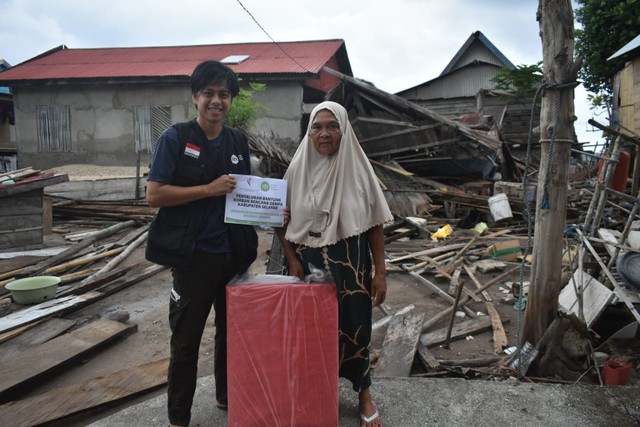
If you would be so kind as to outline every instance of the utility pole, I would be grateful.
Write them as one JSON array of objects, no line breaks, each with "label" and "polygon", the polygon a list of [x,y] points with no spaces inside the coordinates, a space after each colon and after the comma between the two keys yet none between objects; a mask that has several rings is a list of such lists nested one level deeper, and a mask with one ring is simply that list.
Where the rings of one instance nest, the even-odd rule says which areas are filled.
[{"label": "utility pole", "polygon": [[527,341],[536,345],[551,323],[557,317],[558,299],[561,286],[563,239],[566,217],[567,190],[571,147],[574,133],[574,89],[581,60],[574,62],[574,18],[571,0],[540,0],[537,14],[543,51],[543,82],[545,86],[542,96],[540,123],[541,162],[538,178],[532,270],[521,344]]}]

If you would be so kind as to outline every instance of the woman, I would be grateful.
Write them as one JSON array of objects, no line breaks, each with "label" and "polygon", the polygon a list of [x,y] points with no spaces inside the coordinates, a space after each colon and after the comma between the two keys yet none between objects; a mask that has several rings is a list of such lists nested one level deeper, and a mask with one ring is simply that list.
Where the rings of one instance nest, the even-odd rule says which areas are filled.
[{"label": "woman", "polygon": [[[290,274],[302,278],[308,271],[309,264],[330,272],[337,285],[339,316],[339,340],[340,376],[348,379],[359,394],[360,425],[367,427],[381,426],[381,419],[369,390],[371,383],[369,355],[372,308],[385,300],[386,290],[383,224],[393,218],[369,161],[360,146],[348,119],[347,111],[339,103],[323,102],[312,111],[308,131],[297,150],[284,177],[288,182],[290,217],[286,229],[277,230],[288,264]],[[372,258],[376,273],[372,272]]]}]

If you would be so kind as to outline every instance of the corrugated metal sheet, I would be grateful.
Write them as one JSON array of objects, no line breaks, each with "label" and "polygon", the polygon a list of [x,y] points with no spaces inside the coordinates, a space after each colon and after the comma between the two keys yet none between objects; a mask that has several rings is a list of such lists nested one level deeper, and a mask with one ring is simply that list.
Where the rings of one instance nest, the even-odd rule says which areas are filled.
[{"label": "corrugated metal sheet", "polygon": [[32,59],[0,73],[0,83],[10,81],[105,78],[190,76],[195,66],[203,60],[221,60],[230,55],[249,55],[249,59],[239,64],[229,64],[239,74],[299,74],[318,73],[322,68],[344,45],[344,40],[328,40],[273,43],[250,43],[215,45],[159,47],[73,49],[62,48]]},{"label": "corrugated metal sheet", "polygon": [[625,54],[633,51],[636,49],[640,48],[640,35],[638,35],[632,40],[608,58],[606,59],[609,60],[621,56]]},{"label": "corrugated metal sheet", "polygon": [[489,80],[495,76],[498,69],[498,65],[492,65],[485,63],[474,63],[458,69],[442,77],[438,78],[405,92],[400,92],[399,95],[411,100],[424,100],[444,98],[447,99],[461,97],[475,97],[479,89],[488,89],[495,88],[495,84]]}]

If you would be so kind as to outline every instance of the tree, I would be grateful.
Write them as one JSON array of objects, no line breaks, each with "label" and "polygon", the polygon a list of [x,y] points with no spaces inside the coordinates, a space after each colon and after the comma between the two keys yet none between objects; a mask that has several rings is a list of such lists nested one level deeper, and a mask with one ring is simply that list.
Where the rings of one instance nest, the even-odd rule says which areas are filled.
[{"label": "tree", "polygon": [[260,109],[266,109],[266,107],[253,101],[253,97],[256,92],[260,92],[266,90],[266,84],[251,82],[248,89],[241,88],[238,94],[233,100],[233,104],[226,121],[227,125],[246,131],[250,129],[254,124],[257,117],[257,114]]},{"label": "tree", "polygon": [[551,153],[541,157],[536,205],[534,247],[532,257],[531,283],[528,297],[521,343],[528,342],[538,345],[547,329],[557,317],[558,298],[561,287],[563,241],[557,236],[562,236],[565,224],[569,162],[573,135],[574,105],[573,83],[575,83],[580,62],[574,60],[574,41],[573,12],[570,0],[539,0],[538,18],[543,51],[545,90],[542,99],[540,123],[541,153]]},{"label": "tree", "polygon": [[574,0],[580,6],[575,10],[576,20],[583,26],[575,30],[575,48],[578,55],[583,56],[583,67],[578,73],[587,91],[591,93],[589,98],[595,107],[610,107],[613,92],[612,87],[612,80],[616,72],[624,66],[623,60],[619,58],[608,61],[609,57],[640,33],[640,0]]},{"label": "tree", "polygon": [[510,67],[502,67],[499,71],[491,80],[495,84],[497,89],[512,92],[517,96],[530,96],[542,82],[543,77],[542,64],[542,60],[537,63],[530,65],[519,65],[514,68]]}]

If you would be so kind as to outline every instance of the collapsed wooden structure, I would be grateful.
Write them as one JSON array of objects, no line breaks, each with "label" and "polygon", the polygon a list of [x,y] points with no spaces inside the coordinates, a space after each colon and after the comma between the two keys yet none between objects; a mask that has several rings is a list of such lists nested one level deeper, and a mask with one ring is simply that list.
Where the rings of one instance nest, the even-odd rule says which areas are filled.
[{"label": "collapsed wooden structure", "polygon": [[[489,135],[467,127],[469,122],[452,122],[349,77],[340,86],[356,128],[372,156],[371,161],[396,220],[384,229],[388,271],[405,276],[443,305],[438,312],[420,312],[413,304],[403,307],[382,305],[373,328],[385,332],[381,348],[374,350],[375,376],[459,376],[467,378],[500,378],[519,375],[514,353],[504,353],[519,346],[514,337],[518,301],[527,286],[519,281],[521,269],[527,274],[531,262],[524,252],[530,243],[524,210],[526,190],[478,175],[480,185],[468,180],[458,186],[436,179],[428,152],[440,160],[459,151],[464,164],[475,155],[499,158],[503,145]],[[73,243],[59,253],[11,271],[0,271],[0,359],[8,366],[19,366],[21,358],[46,352],[57,355],[28,371],[17,369],[0,384],[0,414],[18,412],[26,425],[49,422],[164,385],[165,359],[93,380],[86,384],[98,398],[60,403],[55,392],[28,399],[19,399],[37,380],[63,371],[65,366],[136,330],[136,325],[106,319],[84,326],[65,321],[64,316],[165,270],[159,266],[124,265],[128,254],[144,245],[147,228],[155,212],[140,200],[104,201],[52,198],[52,211],[56,222],[51,229]],[[638,249],[629,247],[628,236],[638,225],[639,198],[607,191],[609,174],[605,171],[594,189],[591,175],[572,182],[568,197],[567,224],[585,224],[598,231],[568,241],[567,278],[558,309],[601,334],[599,322],[611,307],[628,309],[627,323],[633,325],[640,300],[617,276],[615,258]],[[21,307],[12,303],[3,285],[13,278],[41,274],[58,274],[64,279],[55,300],[32,307]],[[252,150],[269,160],[272,173],[284,172],[291,156],[265,138],[252,137]],[[499,183],[513,208],[514,218],[499,222],[492,221],[487,200]],[[597,360],[577,342],[569,351],[575,363],[591,373],[583,379],[599,381]],[[488,342],[488,350],[456,359],[446,355],[445,349],[472,338]],[[282,262],[274,245],[270,250],[270,272],[282,272]],[[504,260],[496,247],[517,248],[517,257]],[[434,234],[449,225],[452,233],[434,240]],[[480,233],[473,227],[485,221],[489,231]],[[386,137],[395,142],[396,149],[383,148]],[[94,231],[74,232],[78,226],[93,227]],[[43,411],[25,410],[36,402]],[[408,170],[413,165],[419,171],[430,171],[424,175]],[[547,378],[528,378],[543,381],[570,381]],[[606,346],[587,333],[585,338]],[[126,382],[133,376],[139,379],[133,385]],[[114,387],[124,387],[125,392],[113,392]],[[578,258],[576,250],[589,254]],[[561,349],[566,343],[552,343]],[[102,231],[105,222],[113,225]],[[377,141],[375,134],[386,136]],[[351,93],[349,86],[359,89]]]},{"label": "collapsed wooden structure", "polygon": [[375,160],[384,160],[393,159],[405,169],[420,176],[439,177],[472,176],[479,178],[491,176],[496,171],[502,143],[496,138],[498,130],[481,131],[444,117],[399,96],[387,93],[370,84],[349,76],[343,75],[332,70],[330,72],[340,77],[342,83],[327,95],[328,99],[342,104],[349,112],[350,120],[362,146],[368,157]]}]

